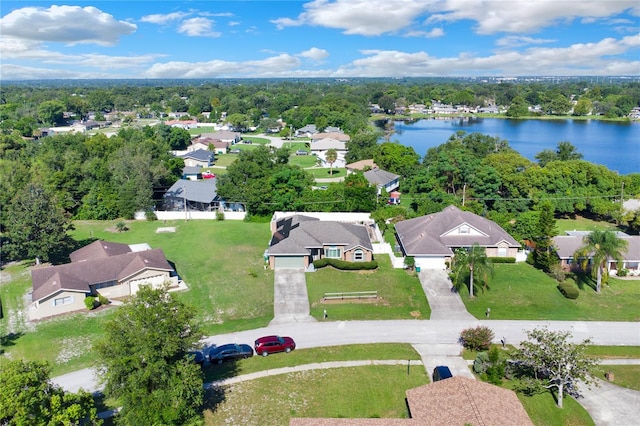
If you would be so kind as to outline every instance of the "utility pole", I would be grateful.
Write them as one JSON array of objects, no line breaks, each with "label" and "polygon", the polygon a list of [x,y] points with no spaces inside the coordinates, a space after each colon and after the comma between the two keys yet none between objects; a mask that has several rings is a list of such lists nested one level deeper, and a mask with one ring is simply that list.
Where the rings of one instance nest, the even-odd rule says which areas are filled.
[{"label": "utility pole", "polygon": [[289,143],[289,147],[291,150],[292,144],[292,126],[290,123],[289,127],[290,127]]},{"label": "utility pole", "polygon": [[624,203],[624,181],[622,181],[621,186],[621,205],[625,204]]}]

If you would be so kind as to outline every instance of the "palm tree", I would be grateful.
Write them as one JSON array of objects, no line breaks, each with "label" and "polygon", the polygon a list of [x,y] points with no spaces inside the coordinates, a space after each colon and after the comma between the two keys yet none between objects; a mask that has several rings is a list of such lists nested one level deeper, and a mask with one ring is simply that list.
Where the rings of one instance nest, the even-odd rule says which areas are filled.
[{"label": "palm tree", "polygon": [[334,149],[328,149],[325,155],[325,159],[330,165],[330,175],[333,175],[333,165],[337,159],[337,151]]},{"label": "palm tree", "polygon": [[488,276],[493,273],[493,264],[486,255],[486,250],[476,243],[467,250],[463,249],[457,249],[453,261],[453,268],[454,286],[458,288],[463,285],[462,279],[466,276],[467,269],[470,275],[469,280],[469,290],[470,298],[474,296],[473,292],[474,282],[478,276],[482,277],[484,283],[483,288],[487,287]]},{"label": "palm tree", "polygon": [[590,257],[593,261],[593,265],[591,270],[592,274],[596,279],[596,293],[600,293],[602,280],[602,273],[604,268],[608,269],[608,263],[610,259],[621,262],[623,257],[623,252],[627,250],[628,242],[618,237],[614,231],[594,231],[583,238],[583,246],[578,249],[574,254],[574,261],[580,261],[584,269]]}]

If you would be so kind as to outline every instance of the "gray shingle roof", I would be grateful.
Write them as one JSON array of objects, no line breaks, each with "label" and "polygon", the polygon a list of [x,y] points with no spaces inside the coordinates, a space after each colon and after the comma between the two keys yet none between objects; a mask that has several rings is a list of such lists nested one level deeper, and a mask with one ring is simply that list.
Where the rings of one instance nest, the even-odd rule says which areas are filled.
[{"label": "gray shingle roof", "polygon": [[174,183],[164,195],[165,198],[178,198],[183,199],[185,198],[189,201],[205,203],[210,203],[216,199],[217,193],[216,179],[207,179],[200,181],[195,181],[180,179]]},{"label": "gray shingle roof", "polygon": [[194,159],[200,161],[209,161],[209,162],[213,160],[214,154],[213,152],[208,150],[199,149],[197,150],[188,152],[184,154],[179,156],[179,158],[187,159],[188,158]]},{"label": "gray shingle roof", "polygon": [[369,170],[363,173],[368,182],[374,185],[379,185],[383,186],[395,180],[400,178],[400,176],[384,170],[376,168],[376,169]]},{"label": "gray shingle roof", "polygon": [[373,250],[367,229],[362,225],[351,224],[329,221],[322,221],[302,215],[296,215],[279,220],[276,232],[272,237],[268,254],[275,255],[295,254],[308,255],[311,248],[321,248],[326,245],[343,246],[347,250],[359,246],[371,251]]},{"label": "gray shingle roof", "polygon": [[[559,258],[562,259],[572,259],[574,252],[584,245],[583,238],[589,233],[587,232],[583,235],[573,235],[557,236],[553,238],[553,245]],[[627,249],[622,252],[624,261],[640,261],[640,236],[620,236],[621,239],[627,241]]]},{"label": "gray shingle roof", "polygon": [[[470,212],[463,211],[454,206],[448,206],[441,212],[399,222],[395,225],[396,231],[405,253],[410,256],[431,255],[453,255],[452,248],[471,246],[476,243],[484,247],[494,247],[504,241],[511,247],[520,247],[519,243],[498,225],[494,222]],[[465,225],[474,230],[477,235],[450,235],[448,232]]]}]

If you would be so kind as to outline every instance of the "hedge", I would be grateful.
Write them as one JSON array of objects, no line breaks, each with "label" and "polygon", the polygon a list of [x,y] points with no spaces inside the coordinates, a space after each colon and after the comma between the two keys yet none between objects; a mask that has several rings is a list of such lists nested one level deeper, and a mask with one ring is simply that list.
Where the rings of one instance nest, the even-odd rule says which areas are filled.
[{"label": "hedge", "polygon": [[563,283],[558,285],[559,290],[566,298],[571,299],[577,299],[579,296],[579,290],[577,287],[570,283]]},{"label": "hedge", "polygon": [[516,258],[512,257],[489,257],[488,259],[493,263],[514,263],[516,262]]},{"label": "hedge", "polygon": [[316,269],[319,269],[329,265],[337,269],[342,270],[370,270],[377,269],[378,265],[377,261],[374,260],[369,262],[350,262],[337,259],[323,258],[313,261],[313,264]]}]

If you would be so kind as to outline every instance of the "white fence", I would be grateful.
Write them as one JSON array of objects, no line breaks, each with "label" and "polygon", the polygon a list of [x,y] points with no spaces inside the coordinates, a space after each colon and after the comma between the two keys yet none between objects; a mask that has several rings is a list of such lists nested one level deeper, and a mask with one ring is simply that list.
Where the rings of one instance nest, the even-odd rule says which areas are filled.
[{"label": "white fence", "polygon": [[[216,212],[188,211],[184,212],[166,211],[155,211],[156,217],[160,220],[216,220]],[[225,220],[243,220],[246,216],[246,212],[241,212],[225,211],[224,216]],[[136,220],[146,220],[145,212],[136,212],[135,217]]]}]

